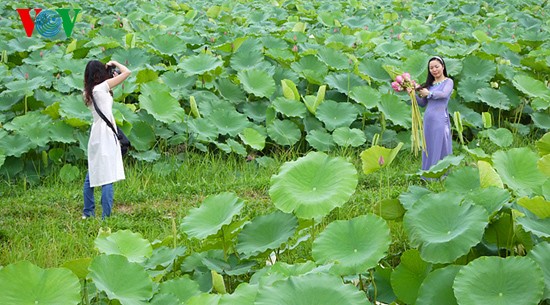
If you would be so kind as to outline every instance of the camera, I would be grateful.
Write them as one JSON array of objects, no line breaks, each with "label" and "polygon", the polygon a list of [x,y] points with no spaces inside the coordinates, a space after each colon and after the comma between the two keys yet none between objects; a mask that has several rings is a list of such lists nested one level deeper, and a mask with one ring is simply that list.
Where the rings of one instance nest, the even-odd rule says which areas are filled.
[{"label": "camera", "polygon": [[119,71],[115,65],[108,65],[107,68],[107,72],[111,77],[115,77],[114,76],[115,71],[117,74],[117,75],[120,74],[120,69]]}]

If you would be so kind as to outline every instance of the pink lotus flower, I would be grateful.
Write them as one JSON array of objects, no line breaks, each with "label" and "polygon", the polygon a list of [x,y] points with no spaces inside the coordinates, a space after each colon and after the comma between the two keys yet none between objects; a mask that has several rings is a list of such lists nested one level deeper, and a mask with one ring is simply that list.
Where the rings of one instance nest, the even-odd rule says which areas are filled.
[{"label": "pink lotus flower", "polygon": [[396,82],[392,82],[391,85],[391,86],[395,91],[399,92],[403,90],[400,85],[400,84]]},{"label": "pink lotus flower", "polygon": [[382,167],[385,163],[384,157],[381,155],[378,160],[378,162],[379,166],[380,166]]},{"label": "pink lotus flower", "polygon": [[411,81],[410,74],[406,72],[405,71],[402,75],[403,79],[406,81]]},{"label": "pink lotus flower", "polygon": [[395,77],[395,79],[397,83],[402,84],[403,84],[404,78],[403,80],[403,76],[399,75]]}]

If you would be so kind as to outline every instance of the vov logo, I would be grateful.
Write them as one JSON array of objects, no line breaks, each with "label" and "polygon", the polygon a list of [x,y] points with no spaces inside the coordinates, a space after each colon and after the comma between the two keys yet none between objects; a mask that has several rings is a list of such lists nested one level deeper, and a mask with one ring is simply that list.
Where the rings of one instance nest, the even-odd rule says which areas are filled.
[{"label": "vov logo", "polygon": [[[32,8],[21,8],[16,10],[19,15],[25,30],[28,37],[31,37],[35,27],[38,33],[47,38],[51,38],[55,36],[63,29],[67,37],[71,36],[78,14],[82,10],[77,8],[71,9],[65,8],[52,10],[37,8],[34,9],[35,15],[35,19],[33,20],[30,12]],[[69,14],[71,10],[75,12],[72,20]]]}]

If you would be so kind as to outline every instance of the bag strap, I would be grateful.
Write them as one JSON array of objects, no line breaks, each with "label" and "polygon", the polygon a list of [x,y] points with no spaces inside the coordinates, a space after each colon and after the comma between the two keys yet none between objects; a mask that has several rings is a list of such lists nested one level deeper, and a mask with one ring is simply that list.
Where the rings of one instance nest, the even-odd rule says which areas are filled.
[{"label": "bag strap", "polygon": [[92,95],[91,99],[95,109],[98,114],[106,123],[109,126],[116,136],[118,139],[118,134],[116,130],[113,126],[112,124],[101,111],[95,102],[95,100],[93,97],[93,92]]}]

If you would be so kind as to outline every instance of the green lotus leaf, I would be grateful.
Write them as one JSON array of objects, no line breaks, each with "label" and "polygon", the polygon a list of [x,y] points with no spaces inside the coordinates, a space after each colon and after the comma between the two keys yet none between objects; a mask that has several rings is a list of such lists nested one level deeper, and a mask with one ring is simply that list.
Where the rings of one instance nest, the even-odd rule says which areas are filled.
[{"label": "green lotus leaf", "polygon": [[264,97],[268,98],[272,96],[276,88],[274,79],[266,72],[262,70],[258,69],[251,69],[238,72],[238,77],[242,84],[246,92],[253,94],[258,97]]},{"label": "green lotus leaf", "polygon": [[463,97],[466,102],[477,102],[479,99],[477,92],[479,90],[487,87],[487,84],[477,79],[473,78],[468,78],[468,77],[460,81],[458,85],[458,93]]},{"label": "green lotus leaf", "polygon": [[200,294],[199,284],[190,278],[186,274],[182,277],[178,277],[177,279],[173,279],[159,283],[159,287],[158,292],[162,294],[171,294],[175,296],[180,303],[184,303],[192,297]]},{"label": "green lotus leaf", "polygon": [[89,126],[92,121],[92,114],[90,109],[86,107],[81,97],[75,94],[62,97],[59,106],[59,115],[71,126],[76,127]]},{"label": "green lotus leaf", "polygon": [[550,132],[547,132],[542,138],[536,141],[536,143],[535,143],[538,150],[540,156],[544,156],[548,154],[550,154]]},{"label": "green lotus leaf", "polygon": [[490,163],[482,160],[478,160],[478,166],[480,177],[480,186],[484,188],[487,187],[493,186],[501,188],[504,188],[504,185],[500,177]]},{"label": "green lotus leaf", "polygon": [[76,139],[74,135],[74,128],[63,121],[58,121],[50,125],[50,140],[53,142],[67,143],[71,143],[76,142]]},{"label": "green lotus leaf", "polygon": [[284,97],[289,100],[298,101],[300,101],[300,95],[298,91],[295,83],[291,80],[287,79],[282,79],[281,82]]},{"label": "green lotus leaf", "polygon": [[2,138],[2,141],[0,141],[0,149],[3,149],[5,156],[13,156],[19,158],[23,154],[37,147],[37,145],[30,141],[28,141],[28,138],[20,134],[16,134],[14,135],[8,135]]},{"label": "green lotus leaf", "polygon": [[388,166],[392,163],[400,149],[402,148],[403,144],[401,141],[395,148],[391,149],[376,145],[369,148],[363,151],[360,155],[362,162],[362,169],[365,174],[369,174],[374,172],[384,167]]},{"label": "green lotus leaf", "polygon": [[462,167],[450,173],[448,177],[445,180],[445,189],[449,191],[460,193],[464,192],[465,193],[471,192],[480,188],[480,184],[479,173],[478,169],[474,167]]},{"label": "green lotus leaf", "polygon": [[352,65],[349,58],[345,54],[338,50],[332,48],[326,47],[321,47],[318,51],[317,55],[320,60],[326,64],[331,68],[337,70],[344,70],[349,69]]},{"label": "green lotus leaf", "polygon": [[374,268],[385,255],[388,250],[391,243],[390,232],[389,227],[383,219],[375,215],[370,214],[357,217],[350,220],[341,220],[335,221],[329,224],[314,242],[312,248],[312,255],[315,261],[319,264],[324,264],[335,263],[331,268],[331,272],[340,276],[361,274],[365,272],[369,269]]},{"label": "green lotus leaf", "polygon": [[46,86],[48,81],[43,77],[37,77],[33,78],[20,80],[16,80],[5,84],[6,88],[14,92],[19,92],[24,95],[28,96],[32,96],[34,91],[35,90],[42,86]]},{"label": "green lotus leaf", "polygon": [[493,215],[497,212],[501,210],[503,206],[510,202],[511,198],[511,195],[509,191],[505,189],[493,186],[488,187],[474,190],[466,194],[465,199],[469,199],[473,204],[484,207],[489,215]]},{"label": "green lotus leaf", "polygon": [[347,146],[357,147],[363,145],[366,141],[366,137],[363,131],[359,129],[355,128],[351,129],[348,127],[340,127],[335,129],[333,133],[334,142],[342,147],[349,147]]},{"label": "green lotus leaf", "polygon": [[142,266],[137,263],[129,262],[126,257],[114,254],[112,255],[101,255],[94,258],[89,268],[90,271],[89,276],[99,291],[103,291],[107,294],[108,298],[112,300],[116,299],[123,305],[143,304],[153,296],[153,283],[150,277]]},{"label": "green lotus leaf", "polygon": [[328,72],[328,68],[327,65],[312,55],[308,55],[303,57],[297,62],[293,62],[291,65],[292,70],[296,72],[306,79],[312,84],[321,85],[325,83],[325,78]]},{"label": "green lotus leaf", "polygon": [[416,204],[405,214],[403,224],[412,245],[419,248],[423,260],[434,263],[449,263],[468,253],[470,249],[481,241],[485,228],[488,223],[488,214],[484,208],[466,203],[461,203],[461,198],[453,193],[442,193],[437,197],[431,197],[433,202],[427,200],[423,198],[422,204]]},{"label": "green lotus leaf", "polygon": [[537,155],[527,147],[521,148],[514,148],[507,151],[498,151],[493,154],[494,167],[500,176],[503,182],[515,193],[519,196],[529,196],[535,194],[540,194],[542,185],[546,178],[537,168]]},{"label": "green lotus leaf", "polygon": [[245,147],[240,143],[230,138],[226,140],[226,142],[230,149],[230,152],[233,152],[244,157],[245,156],[247,155],[247,152]]},{"label": "green lotus leaf", "polygon": [[178,66],[188,74],[191,75],[201,75],[205,73],[215,69],[218,67],[223,65],[223,63],[220,59],[209,54],[204,53],[200,53],[200,54],[189,57],[181,61]]},{"label": "green lotus leaf", "polygon": [[202,118],[198,118],[196,119],[192,119],[187,121],[189,125],[190,133],[195,133],[198,139],[204,141],[213,141],[219,134],[218,128],[213,127],[211,120]]},{"label": "green lotus leaf", "polygon": [[[168,87],[174,89],[172,90],[178,89],[178,91],[186,92],[186,90],[191,88],[196,82],[197,78],[193,77],[186,76],[184,72],[180,71],[170,71],[163,73],[160,77],[161,79]],[[182,96],[187,96],[187,94],[183,94]]]},{"label": "green lotus leaf", "polygon": [[232,305],[236,304],[243,305],[254,305],[254,304],[259,287],[258,285],[251,285],[245,282],[239,284],[232,294],[226,294],[222,295],[220,300],[219,305]]},{"label": "green lotus leaf", "polygon": [[35,111],[33,112],[28,112],[23,115],[17,116],[10,122],[4,125],[4,128],[7,130],[13,131],[18,134],[22,135],[27,138],[31,142],[37,146],[45,146],[50,140],[50,128],[43,128],[43,126],[48,126],[52,124],[52,120],[49,116],[41,114],[40,112]]},{"label": "green lotus leaf", "polygon": [[513,139],[513,135],[511,131],[505,128],[500,128],[496,129],[492,129],[481,131],[478,136],[486,137],[490,139],[492,143],[496,144],[500,147],[508,147],[512,145]]},{"label": "green lotus leaf", "polygon": [[205,198],[200,207],[190,210],[187,216],[185,216],[181,223],[180,228],[183,231],[191,238],[203,239],[218,232],[223,226],[231,223],[233,218],[237,215],[244,206],[244,202],[233,193],[227,192],[209,196]]},{"label": "green lotus leaf", "polygon": [[350,73],[330,73],[325,79],[325,80],[329,87],[338,90],[341,94],[349,95],[352,88],[366,85],[364,81],[358,76],[354,74]]},{"label": "green lotus leaf", "polygon": [[184,111],[177,100],[170,94],[170,88],[164,84],[153,82],[149,82],[141,86],[142,93],[139,97],[139,102],[140,108],[144,109],[156,119],[165,123],[182,122],[185,116]]},{"label": "green lotus leaf", "polygon": [[319,105],[317,109],[315,114],[318,119],[324,123],[327,130],[333,130],[339,127],[349,127],[353,121],[355,121],[359,113],[359,112],[356,106],[350,103],[344,102],[339,103],[331,100],[327,100]]},{"label": "green lotus leaf", "polygon": [[55,268],[43,269],[34,265],[27,261],[21,261],[16,263],[8,265],[0,269],[0,287],[3,292],[0,296],[0,304],[18,304],[23,305],[46,304],[79,304],[81,300],[80,293],[80,284],[77,276],[67,269],[61,268]]},{"label": "green lotus leaf", "polygon": [[6,158],[5,151],[4,153],[3,149],[0,148],[0,168],[2,167],[5,162]]},{"label": "green lotus leaf", "polygon": [[510,110],[511,104],[507,96],[503,93],[495,89],[489,88],[482,88],[477,91],[479,96],[479,100],[484,103],[491,107],[506,110]]},{"label": "green lotus leaf", "polygon": [[428,178],[439,178],[446,174],[449,169],[453,166],[457,166],[461,163],[464,158],[463,155],[456,156],[452,155],[448,155],[434,165],[428,170],[421,170],[416,174]]},{"label": "green lotus leaf", "polygon": [[534,261],[525,257],[509,257],[505,258],[495,257],[481,257],[471,262],[462,268],[457,275],[453,286],[455,294],[459,304],[464,305],[478,305],[480,300],[487,304],[516,304],[520,305],[537,304],[542,298],[544,286],[542,271]]},{"label": "green lotus leaf", "polygon": [[380,44],[375,47],[374,51],[379,54],[379,55],[384,57],[386,56],[390,56],[395,55],[402,51],[403,51],[403,49],[407,47],[404,42],[403,42],[399,40],[392,40]]},{"label": "green lotus leaf", "polygon": [[142,121],[137,121],[139,122],[134,123],[132,127],[131,132],[124,132],[130,140],[133,148],[139,151],[146,151],[152,148],[156,142],[155,132],[151,126],[151,125],[146,122]]},{"label": "green lotus leaf", "polygon": [[173,304],[177,304],[180,303],[179,299],[174,295],[173,294],[169,294],[157,293],[150,301],[148,304],[155,305]]},{"label": "green lotus leaf", "polygon": [[268,125],[267,130],[268,136],[276,142],[277,144],[289,146],[293,145],[301,139],[301,132],[298,126],[293,122],[289,120],[281,120],[275,119],[272,124]]},{"label": "green lotus leaf", "polygon": [[537,196],[532,198],[524,197],[518,199],[518,205],[522,206],[541,219],[550,218],[550,202],[546,200],[541,196]]},{"label": "green lotus leaf", "polygon": [[254,149],[258,150],[262,150],[265,146],[265,143],[266,137],[256,130],[252,128],[245,128],[239,135],[240,139],[247,145],[248,145]]},{"label": "green lotus leaf", "polygon": [[61,169],[59,173],[59,176],[62,181],[67,183],[70,182],[74,181],[78,178],[80,177],[80,171],[78,167],[69,164],[65,164]]},{"label": "green lotus leaf", "polygon": [[246,99],[246,97],[244,91],[237,85],[233,83],[230,79],[224,78],[220,78],[216,83],[216,87],[219,91],[221,95],[222,96],[227,99],[234,102],[240,102]]},{"label": "green lotus leaf", "polygon": [[550,176],[550,155],[545,155],[537,161],[537,168],[543,173],[547,176]]},{"label": "green lotus leaf", "polygon": [[202,293],[202,294],[195,296],[192,297],[184,304],[189,305],[202,305],[206,304],[211,305],[218,305],[222,295],[216,294]]},{"label": "green lotus leaf", "polygon": [[311,146],[318,151],[330,151],[335,147],[335,143],[332,135],[327,132],[326,130],[322,129],[313,129],[306,135],[306,139],[310,146]]},{"label": "green lotus leaf", "polygon": [[371,87],[367,86],[357,86],[353,87],[350,93],[350,98],[363,105],[368,109],[376,107],[380,101],[381,95],[379,91]]},{"label": "green lotus leaf", "polygon": [[373,207],[373,213],[381,217],[386,220],[397,220],[401,219],[405,212],[405,210],[403,206],[398,199],[383,199],[375,204]]},{"label": "green lotus leaf", "polygon": [[[411,55],[407,56],[407,57],[403,65],[403,71],[411,73],[411,79],[416,80],[417,83],[421,83],[426,78],[427,68],[427,61],[426,63],[427,55],[422,52],[416,52]],[[449,64],[451,63],[446,58],[447,70],[452,76],[459,73],[453,73],[449,71],[450,69]]]},{"label": "green lotus leaf", "polygon": [[395,124],[401,126],[405,128],[410,128],[412,120],[411,117],[411,107],[406,104],[400,100],[396,95],[392,94],[382,94],[380,102],[378,106],[379,110],[384,114],[386,118],[393,122]]},{"label": "green lotus leaf", "polygon": [[227,111],[223,109],[215,109],[210,115],[207,119],[211,126],[217,129],[217,133],[222,134],[227,134],[231,136],[235,136],[237,135],[250,125],[250,123],[245,115],[240,113],[235,110]]},{"label": "green lotus leaf", "polygon": [[550,117],[547,113],[539,112],[534,112],[536,113],[531,113],[530,116],[535,126],[542,129],[550,129]]},{"label": "green lotus leaf", "polygon": [[65,262],[61,267],[66,268],[70,270],[81,280],[85,279],[90,271],[88,269],[92,260],[91,258],[79,258],[81,259],[77,259]]},{"label": "green lotus leaf", "polygon": [[134,233],[128,230],[121,230],[109,235],[101,235],[96,238],[94,242],[100,253],[108,254],[118,254],[124,256],[131,262],[136,262],[140,263],[143,262],[152,255],[152,247],[150,242],[142,237],[140,233]]},{"label": "green lotus leaf", "polygon": [[358,67],[358,71],[378,81],[383,82],[391,82],[391,78],[387,71],[383,67],[383,63],[378,60],[374,59],[366,59],[368,60],[360,61]]},{"label": "green lotus leaf", "polygon": [[[163,54],[170,55],[183,54],[186,50],[186,44],[179,36],[175,35],[157,35],[152,38],[151,43],[151,47]],[[196,73],[199,74],[201,73]]]},{"label": "green lotus leaf", "polygon": [[325,216],[333,209],[346,203],[354,192],[358,182],[357,172],[352,164],[339,157],[330,157],[324,153],[318,152],[312,152],[294,161],[287,162],[281,166],[279,173],[272,176],[269,192],[271,199],[276,207],[286,213],[294,212],[298,218],[316,218]]},{"label": "green lotus leaf", "polygon": [[343,284],[341,279],[335,276],[319,273],[313,273],[301,276],[293,276],[286,280],[278,281],[271,285],[264,285],[259,288],[255,303],[255,305],[279,305],[283,304],[290,305],[307,305],[311,304],[324,305],[333,304],[364,305],[371,304],[363,293],[351,285]]},{"label": "green lotus leaf", "polygon": [[517,217],[517,223],[521,225],[521,226],[525,231],[530,232],[539,237],[546,238],[550,238],[550,218],[540,219],[535,219],[527,217]]},{"label": "green lotus leaf", "polygon": [[550,91],[547,87],[542,81],[538,80],[526,75],[516,75],[512,81],[513,85],[519,90],[528,95],[532,97],[537,97],[542,98],[546,100],[550,100]]},{"label": "green lotus leaf", "polygon": [[304,118],[307,112],[307,108],[303,103],[282,97],[278,97],[272,103],[276,110],[286,116],[291,117],[297,117]]},{"label": "green lotus leaf", "polygon": [[246,49],[242,48],[237,51],[231,58],[230,63],[231,67],[237,71],[241,71],[251,69],[258,66],[260,63],[264,62],[264,57],[260,50],[256,49],[244,50]]},{"label": "green lotus leaf", "polygon": [[243,255],[242,257],[246,258],[260,254],[270,249],[276,249],[289,240],[289,238],[293,236],[298,224],[296,217],[291,214],[287,214],[277,211],[270,214],[257,217],[243,227],[242,231],[237,235],[238,241],[236,246],[236,250]]},{"label": "green lotus leaf", "polygon": [[544,275],[545,289],[543,299],[550,299],[550,264],[547,263],[548,257],[550,257],[550,242],[542,242],[536,245],[535,245],[533,249],[529,252],[527,256],[535,261],[539,266],[542,270]]},{"label": "green lotus leaf", "polygon": [[[249,118],[256,122],[267,122],[268,113],[273,109],[267,101],[251,101],[242,105],[241,111]],[[253,127],[255,126],[264,128],[264,126],[256,125],[250,125]]]},{"label": "green lotus leaf", "polygon": [[414,304],[418,296],[419,288],[432,269],[432,265],[422,260],[417,249],[408,249],[401,256],[399,265],[394,270],[391,275],[391,285],[396,295],[399,299],[407,304]]},{"label": "green lotus leaf", "polygon": [[466,78],[474,79],[480,82],[487,81],[491,80],[495,75],[496,70],[496,66],[493,62],[486,60],[480,58],[475,56],[467,56],[463,61],[463,66],[462,75]]},{"label": "green lotus leaf", "polygon": [[453,265],[450,265],[433,271],[425,278],[420,287],[415,304],[421,305],[424,304],[435,304],[458,305],[457,301],[454,295],[453,284],[456,276],[461,268],[461,266]]},{"label": "green lotus leaf", "polygon": [[184,256],[186,250],[186,246],[182,246],[174,248],[170,248],[166,246],[159,246],[161,247],[154,248],[152,254],[146,261],[143,265],[148,269],[154,270],[160,267],[164,268],[165,270],[169,270],[169,266],[172,265],[177,258]]},{"label": "green lotus leaf", "polygon": [[138,48],[126,49],[118,48],[114,53],[111,58],[112,59],[122,63],[127,63],[126,65],[132,70],[138,70],[141,68],[145,68],[147,64],[153,63],[152,54],[148,53],[146,49],[142,48]]}]

